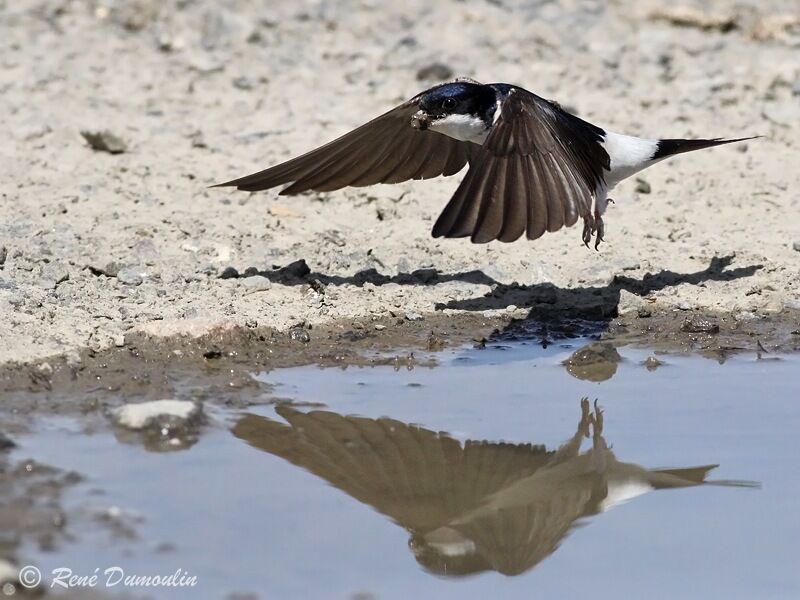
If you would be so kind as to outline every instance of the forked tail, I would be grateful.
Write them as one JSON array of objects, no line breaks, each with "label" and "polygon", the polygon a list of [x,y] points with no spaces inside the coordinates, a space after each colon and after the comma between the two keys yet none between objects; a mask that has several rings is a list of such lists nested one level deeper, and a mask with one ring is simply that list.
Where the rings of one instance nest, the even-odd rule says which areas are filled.
[{"label": "forked tail", "polygon": [[744,141],[757,138],[762,136],[753,136],[749,137],[732,139],[712,138],[714,139],[662,139],[657,141],[657,149],[653,156],[653,160],[664,158],[678,154],[707,148],[725,144]]}]

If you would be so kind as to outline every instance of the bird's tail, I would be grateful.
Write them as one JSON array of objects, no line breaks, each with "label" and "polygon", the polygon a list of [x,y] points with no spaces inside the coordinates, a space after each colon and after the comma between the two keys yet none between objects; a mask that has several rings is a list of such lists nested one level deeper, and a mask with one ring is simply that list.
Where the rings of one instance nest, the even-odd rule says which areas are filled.
[{"label": "bird's tail", "polygon": [[753,136],[749,137],[732,139],[712,138],[714,139],[661,139],[657,141],[657,149],[653,156],[654,160],[664,158],[678,154],[731,143],[755,139],[762,136]]}]

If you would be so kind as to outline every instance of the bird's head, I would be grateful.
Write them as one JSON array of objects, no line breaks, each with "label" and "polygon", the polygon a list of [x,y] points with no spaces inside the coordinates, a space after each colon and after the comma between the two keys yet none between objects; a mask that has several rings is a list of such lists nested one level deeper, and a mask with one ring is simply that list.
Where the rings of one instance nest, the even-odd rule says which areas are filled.
[{"label": "bird's head", "polygon": [[419,109],[412,119],[412,126],[420,130],[432,130],[463,141],[470,141],[482,143],[491,124],[497,107],[497,95],[492,87],[469,81],[456,81],[431,88],[419,96],[418,101]]}]

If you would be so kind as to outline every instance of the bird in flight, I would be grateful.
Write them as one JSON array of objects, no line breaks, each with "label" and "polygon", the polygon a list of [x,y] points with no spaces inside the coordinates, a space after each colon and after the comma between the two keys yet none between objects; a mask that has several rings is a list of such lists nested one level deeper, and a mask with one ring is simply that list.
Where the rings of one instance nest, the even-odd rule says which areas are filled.
[{"label": "bird in flight", "polygon": [[350,186],[362,186],[454,175],[468,164],[468,171],[434,225],[432,236],[450,238],[468,237],[475,243],[516,241],[524,234],[530,241],[583,220],[582,240],[587,247],[594,236],[596,249],[604,235],[603,215],[610,200],[607,193],[619,182],[653,164],[676,154],[749,139],[646,139],[610,132],[583,120],[563,109],[560,105],[517,86],[504,83],[483,84],[464,78],[432,87],[369,122],[327,144],[298,157],[247,176],[219,184],[253,192],[289,184],[279,194],[292,196],[309,190],[330,191]]}]

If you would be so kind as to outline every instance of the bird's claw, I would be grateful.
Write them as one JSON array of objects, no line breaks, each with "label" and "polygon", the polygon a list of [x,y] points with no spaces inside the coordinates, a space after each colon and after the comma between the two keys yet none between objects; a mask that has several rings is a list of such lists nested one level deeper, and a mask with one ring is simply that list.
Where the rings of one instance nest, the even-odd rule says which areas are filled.
[{"label": "bird's claw", "polygon": [[582,240],[585,246],[589,249],[589,244],[594,236],[595,238],[595,242],[594,246],[595,250],[598,250],[599,244],[604,241],[604,225],[602,217],[595,213],[595,215],[584,215],[584,226],[582,236]]}]

